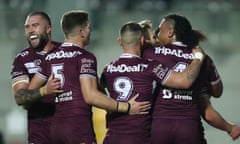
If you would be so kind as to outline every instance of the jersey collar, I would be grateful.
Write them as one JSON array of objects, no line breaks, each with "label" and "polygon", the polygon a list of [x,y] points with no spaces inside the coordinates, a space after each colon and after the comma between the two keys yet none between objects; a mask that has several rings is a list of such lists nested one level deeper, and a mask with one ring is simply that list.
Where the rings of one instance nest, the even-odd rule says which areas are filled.
[{"label": "jersey collar", "polygon": [[140,56],[134,54],[126,53],[122,53],[120,56],[120,58],[140,58]]}]

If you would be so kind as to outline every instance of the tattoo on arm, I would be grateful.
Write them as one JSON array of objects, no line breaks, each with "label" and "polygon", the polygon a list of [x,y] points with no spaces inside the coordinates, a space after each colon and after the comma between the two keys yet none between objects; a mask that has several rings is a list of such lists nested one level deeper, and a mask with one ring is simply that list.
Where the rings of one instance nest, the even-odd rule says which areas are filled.
[{"label": "tattoo on arm", "polygon": [[189,79],[193,81],[196,79],[199,73],[201,67],[201,63],[200,65],[198,61],[194,61],[196,62],[191,62],[193,63],[189,65],[187,73],[189,73],[187,75],[187,79]]},{"label": "tattoo on arm", "polygon": [[22,89],[18,90],[15,94],[15,99],[17,104],[20,105],[28,105],[40,99],[41,97],[39,90],[31,90],[25,89]]}]

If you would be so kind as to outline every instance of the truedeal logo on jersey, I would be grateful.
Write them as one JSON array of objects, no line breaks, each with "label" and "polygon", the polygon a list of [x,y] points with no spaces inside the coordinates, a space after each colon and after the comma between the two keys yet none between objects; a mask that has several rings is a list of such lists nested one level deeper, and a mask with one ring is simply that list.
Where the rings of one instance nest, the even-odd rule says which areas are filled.
[{"label": "truedeal logo on jersey", "polygon": [[53,59],[69,58],[72,58],[78,55],[79,55],[83,54],[79,51],[71,51],[67,52],[62,50],[60,51],[56,51],[58,52],[51,53],[46,56],[45,60],[49,60],[49,61]]},{"label": "truedeal logo on jersey", "polygon": [[165,47],[156,47],[155,50],[155,54],[169,55],[173,55],[177,57],[181,57],[187,59],[194,59],[194,55],[191,53],[185,53],[180,49],[172,49]]},{"label": "truedeal logo on jersey", "polygon": [[114,72],[121,72],[119,73],[128,72],[141,72],[146,68],[149,66],[145,64],[140,64],[129,66],[125,64],[120,64],[122,65],[115,65],[117,66],[112,65],[108,65],[107,68],[107,72],[113,73]]}]

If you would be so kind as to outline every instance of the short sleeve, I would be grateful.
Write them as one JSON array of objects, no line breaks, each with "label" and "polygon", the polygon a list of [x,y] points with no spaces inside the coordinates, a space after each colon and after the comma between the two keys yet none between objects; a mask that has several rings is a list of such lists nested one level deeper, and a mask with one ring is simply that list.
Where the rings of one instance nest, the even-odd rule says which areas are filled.
[{"label": "short sleeve", "polygon": [[78,62],[79,70],[79,74],[80,78],[85,77],[92,77],[96,78],[97,76],[97,64],[96,57],[94,55],[87,53],[86,55],[79,57]]},{"label": "short sleeve", "polygon": [[213,85],[219,82],[220,80],[221,82],[221,79],[216,67],[212,59],[208,56],[207,59],[207,68],[208,78],[208,82],[212,85]]}]

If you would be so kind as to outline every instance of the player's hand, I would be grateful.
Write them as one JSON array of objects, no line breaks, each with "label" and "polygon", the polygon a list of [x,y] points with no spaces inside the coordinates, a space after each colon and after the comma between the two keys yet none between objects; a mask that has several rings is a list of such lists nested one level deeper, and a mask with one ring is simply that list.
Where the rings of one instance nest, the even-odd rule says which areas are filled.
[{"label": "player's hand", "polygon": [[203,61],[205,59],[206,55],[206,54],[201,47],[198,46],[192,49],[192,53],[193,53],[196,59],[200,59],[200,61]]},{"label": "player's hand", "polygon": [[52,73],[47,82],[45,85],[46,89],[46,93],[47,95],[55,93],[61,93],[64,91],[62,90],[61,89],[61,80],[59,78],[55,78],[53,73]]},{"label": "player's hand", "polygon": [[233,140],[236,140],[240,135],[240,127],[237,125],[233,124],[231,128],[231,132],[230,130],[229,134]]},{"label": "player's hand", "polygon": [[151,109],[151,103],[149,101],[145,101],[137,102],[136,99],[137,98],[139,94],[136,94],[135,96],[131,98],[128,102],[129,102],[131,106],[129,111],[129,115],[144,114],[148,114],[150,109]]}]

